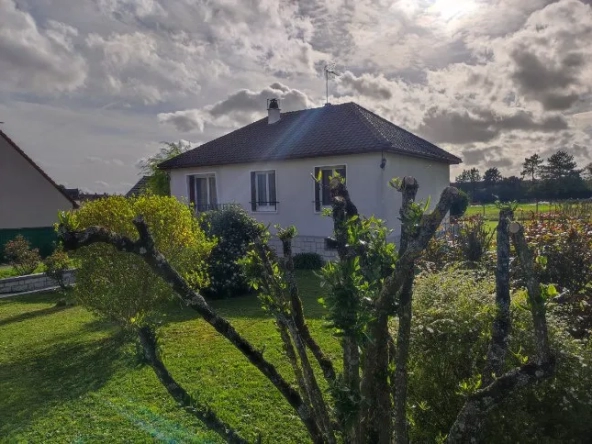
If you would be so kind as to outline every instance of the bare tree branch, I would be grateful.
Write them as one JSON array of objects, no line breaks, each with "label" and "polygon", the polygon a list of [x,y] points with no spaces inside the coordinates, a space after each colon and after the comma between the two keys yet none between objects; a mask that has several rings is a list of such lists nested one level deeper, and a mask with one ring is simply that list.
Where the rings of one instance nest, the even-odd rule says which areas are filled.
[{"label": "bare tree branch", "polygon": [[550,360],[551,355],[550,352],[546,314],[545,302],[541,294],[541,288],[534,267],[534,255],[528,246],[524,236],[524,230],[521,224],[514,223],[510,227],[510,231],[518,256],[520,264],[526,278],[526,283],[528,295],[531,306],[537,350],[537,361],[540,365]]},{"label": "bare tree branch", "polygon": [[[274,277],[273,267],[268,255],[269,247],[261,242],[255,242],[255,248],[263,266],[263,280],[269,293],[274,295],[277,300],[279,309],[274,311],[276,322],[281,328],[285,328],[289,335],[289,339],[285,339],[284,342],[288,341],[294,348],[299,359],[299,363],[295,361],[294,365],[296,376],[302,378],[301,389],[306,399],[308,399],[314,413],[314,418],[328,443],[336,443],[333,429],[326,404],[309,361],[305,344],[297,327],[293,312],[287,313],[284,307],[285,302],[291,301],[291,294],[285,294],[285,289],[279,285]],[[282,240],[287,240],[287,234],[283,233],[279,235]]]},{"label": "bare tree branch", "polygon": [[492,336],[490,346],[487,355],[486,363],[483,375],[483,384],[488,385],[498,376],[503,372],[507,352],[509,344],[509,337],[511,330],[510,301],[510,242],[509,227],[510,221],[513,217],[512,211],[502,209],[499,213],[499,222],[497,228],[497,265],[495,274],[496,276],[496,315],[492,327]]},{"label": "bare tree branch", "polygon": [[531,313],[533,318],[535,339],[537,348],[537,353],[534,361],[509,371],[492,381],[489,385],[469,396],[451,428],[447,438],[447,443],[465,443],[480,436],[486,414],[495,408],[517,389],[552,376],[555,372],[555,357],[550,353],[544,301],[541,295],[540,284],[534,271],[533,260],[534,256],[528,247],[523,232],[523,227],[516,223],[511,223],[507,228],[510,232],[519,257],[521,265],[526,276],[528,296],[531,304]]},{"label": "bare tree branch", "polygon": [[[351,200],[346,185],[338,178],[333,178],[330,183],[330,190],[332,201],[332,214],[334,226],[335,243],[340,261],[352,261],[356,255],[350,253],[352,246],[348,246],[348,221],[359,214],[357,208]],[[343,352],[343,369],[344,383],[355,403],[360,401],[360,354],[355,331],[345,326],[342,342]],[[362,439],[362,432],[360,428],[359,411],[352,414],[350,425],[346,431],[346,438],[348,442],[357,443]],[[357,295],[343,292],[338,296],[350,298],[347,304],[350,308],[350,315],[355,323],[359,312],[355,309],[358,305]]]},{"label": "bare tree branch", "polygon": [[446,442],[450,444],[462,444],[470,442],[480,435],[487,414],[518,389],[554,375],[555,364],[554,359],[550,360],[541,364],[529,363],[509,371],[495,380],[488,386],[483,389],[479,390],[469,397],[457,417],[449,432]]},{"label": "bare tree branch", "polygon": [[321,369],[325,378],[329,384],[334,384],[336,376],[332,361],[324,353],[318,344],[311,335],[304,316],[302,302],[299,296],[294,274],[294,264],[292,250],[291,238],[289,239],[282,239],[283,253],[285,260],[286,277],[288,282],[292,311],[296,326],[301,336],[307,347],[311,350]]},{"label": "bare tree branch", "polygon": [[155,333],[150,327],[145,326],[138,329],[138,334],[143,351],[144,357],[162,384],[168,392],[186,412],[194,416],[209,428],[217,433],[229,443],[243,444],[249,442],[243,438],[227,424],[218,418],[214,411],[207,407],[201,405],[173,378],[164,364],[158,356]]},{"label": "bare tree branch", "polygon": [[230,341],[279,391],[298,414],[315,443],[321,443],[325,441],[315,421],[299,393],[286,382],[274,366],[265,359],[260,351],[256,350],[246,339],[242,337],[226,319],[220,316],[214,311],[200,294],[193,290],[155,247],[153,239],[143,218],[139,216],[133,221],[139,234],[139,240],[136,241],[101,227],[90,227],[82,231],[70,231],[64,226],[59,227],[59,234],[66,251],[74,250],[97,243],[108,243],[118,250],[132,253],[141,256],[154,272],[170,285],[180,299],[197,312],[217,331]]},{"label": "bare tree branch", "polygon": [[[405,265],[406,269],[403,274],[403,280],[398,305],[398,316],[399,320],[395,361],[395,385],[394,413],[395,443],[400,444],[405,444],[409,442],[407,426],[407,398],[408,378],[407,365],[409,353],[412,317],[412,293],[414,277],[414,260],[398,265],[398,268]],[[411,208],[415,200],[419,185],[414,177],[404,177],[401,184],[402,204],[400,211],[401,219],[401,234],[399,256],[403,256],[412,238],[413,222],[411,212]]]}]

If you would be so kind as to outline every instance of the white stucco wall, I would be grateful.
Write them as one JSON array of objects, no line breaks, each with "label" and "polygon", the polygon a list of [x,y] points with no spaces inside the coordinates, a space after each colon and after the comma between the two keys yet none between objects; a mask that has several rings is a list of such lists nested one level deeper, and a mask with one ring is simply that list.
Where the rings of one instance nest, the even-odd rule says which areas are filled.
[{"label": "white stucco wall", "polygon": [[[450,185],[450,166],[444,163],[431,161],[425,159],[387,154],[386,156],[387,162],[385,169],[387,177],[391,178],[395,177],[414,176],[418,182],[419,186],[416,202],[430,200],[430,210],[435,207],[444,188]],[[389,190],[385,218],[388,222],[389,227],[394,229],[393,237],[397,238],[400,234],[400,229],[399,212],[401,204],[401,194],[389,186]]]},{"label": "white stucco wall", "polygon": [[419,199],[432,198],[432,207],[436,202],[443,188],[449,185],[449,165],[416,158],[388,154],[385,170],[380,168],[381,152],[372,154],[314,158],[254,164],[245,164],[171,170],[171,194],[188,202],[188,185],[187,176],[193,174],[216,174],[218,203],[239,203],[242,207],[251,212],[250,172],[255,171],[275,170],[278,206],[277,213],[251,213],[258,220],[272,225],[277,224],[284,226],[295,225],[301,236],[327,237],[332,231],[332,220],[314,212],[314,183],[311,177],[315,167],[346,164],[347,168],[347,183],[351,197],[362,215],[373,215],[386,220],[389,226],[395,230],[395,237],[399,232],[398,213],[401,201],[399,193],[388,186],[388,182],[392,177],[410,175],[415,176],[421,185],[418,194]]},{"label": "white stucco wall", "polygon": [[74,205],[63,195],[35,168],[0,135],[0,229],[50,227],[56,222],[58,211],[71,209]]}]

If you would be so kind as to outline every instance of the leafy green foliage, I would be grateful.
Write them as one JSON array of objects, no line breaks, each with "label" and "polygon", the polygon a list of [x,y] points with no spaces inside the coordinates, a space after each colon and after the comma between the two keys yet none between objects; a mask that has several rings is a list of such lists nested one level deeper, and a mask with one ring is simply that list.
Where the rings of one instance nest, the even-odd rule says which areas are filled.
[{"label": "leafy green foliage", "polygon": [[397,260],[397,256],[394,244],[386,241],[391,232],[380,219],[373,218],[354,217],[347,221],[347,243],[350,247],[363,250],[363,254],[343,261],[329,262],[324,266],[320,273],[323,287],[327,289],[327,296],[323,301],[329,312],[328,318],[329,324],[339,332],[350,332],[356,335],[360,341],[365,341],[365,333],[368,322],[372,315],[370,308],[370,302],[374,301],[378,296],[386,277],[392,273]]},{"label": "leafy green foliage", "polygon": [[484,220],[481,216],[477,215],[466,219],[459,223],[459,227],[458,234],[455,241],[460,253],[460,259],[475,263],[480,262],[484,257],[490,246],[494,232],[488,229]]},{"label": "leafy green foliage", "polygon": [[[468,395],[480,387],[483,363],[490,341],[491,324],[495,315],[494,291],[495,287],[493,276],[480,272],[451,268],[441,272],[421,274],[416,281],[414,295],[414,320],[411,343],[409,399],[409,420],[411,424],[411,439],[415,442],[433,442],[438,435],[445,435]],[[544,382],[531,389],[517,390],[509,401],[490,414],[483,441],[504,443],[525,442],[585,442],[592,431],[592,426],[588,419],[592,414],[592,394],[589,389],[589,382],[592,375],[592,350],[589,345],[566,334],[566,325],[556,315],[557,306],[550,304],[548,320],[551,345],[557,357],[557,375],[552,381]],[[511,312],[513,325],[507,369],[524,364],[535,352],[536,348],[532,334],[532,319],[527,307],[526,291],[518,290],[513,294]]]},{"label": "leafy green foliage", "polygon": [[44,260],[45,270],[45,274],[56,282],[62,290],[67,290],[69,286],[66,281],[65,276],[66,271],[70,268],[70,259],[67,253],[61,248],[59,247],[55,249],[53,253]]},{"label": "leafy green foliage", "polygon": [[167,172],[159,169],[158,165],[166,160],[170,159],[179,155],[191,148],[189,144],[185,144],[181,141],[177,143],[164,142],[160,151],[142,162],[140,166],[144,174],[149,176],[147,189],[155,195],[166,196],[170,195],[170,190],[169,179]]},{"label": "leafy green foliage", "polygon": [[242,295],[250,290],[244,270],[239,262],[247,253],[250,244],[264,233],[264,227],[241,208],[233,206],[222,210],[202,213],[199,223],[209,238],[217,240],[217,244],[213,249],[208,264],[208,273],[210,277],[210,283],[204,290],[204,294],[212,298],[223,298]]},{"label": "leafy green foliage", "polygon": [[538,254],[536,270],[542,282],[556,284],[562,292],[566,292],[562,299],[561,312],[570,324],[570,331],[577,336],[589,335],[592,331],[592,220],[587,219],[568,218],[558,214],[551,218],[538,218],[525,224],[525,235],[529,244]]},{"label": "leafy green foliage", "polygon": [[[215,242],[208,240],[188,207],[174,198],[150,195],[143,195],[136,198],[112,197],[89,202],[68,217],[82,229],[97,225],[134,239],[139,238],[132,221],[137,215],[143,216],[154,239],[156,247],[194,288],[202,288],[208,284],[207,269],[207,259]],[[114,250],[112,246],[104,244],[94,244],[76,251],[74,256],[80,263],[77,273],[76,299],[85,307],[126,327],[158,320],[157,306],[173,296],[170,286],[158,278],[140,256]]]},{"label": "leafy green foliage", "polygon": [[17,235],[13,240],[7,242],[4,247],[4,254],[9,263],[19,276],[26,275],[33,273],[41,260],[38,248],[32,249],[29,242],[21,235]]},{"label": "leafy green foliage", "polygon": [[318,253],[310,252],[302,253],[295,254],[293,258],[294,264],[295,269],[308,270],[318,270],[323,267],[325,262],[323,258]]},{"label": "leafy green foliage", "polygon": [[592,221],[586,220],[560,217],[562,218],[539,218],[525,224],[525,235],[527,240],[539,255],[545,257],[545,266],[538,266],[540,279],[544,282],[556,283],[564,290],[568,290],[572,293],[577,293],[587,290],[587,286],[592,282]]},{"label": "leafy green foliage", "polygon": [[458,196],[452,204],[450,210],[450,217],[458,218],[464,215],[469,205],[470,201],[468,194],[461,190],[459,190]]}]

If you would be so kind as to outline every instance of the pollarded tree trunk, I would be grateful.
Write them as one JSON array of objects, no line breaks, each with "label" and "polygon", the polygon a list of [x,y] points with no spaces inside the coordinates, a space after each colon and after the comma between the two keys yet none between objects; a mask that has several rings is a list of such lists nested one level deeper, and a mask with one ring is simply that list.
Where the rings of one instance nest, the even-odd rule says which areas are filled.
[{"label": "pollarded tree trunk", "polygon": [[[485,420],[489,412],[496,408],[514,392],[521,388],[552,376],[555,371],[555,357],[550,353],[544,301],[541,295],[540,283],[534,271],[534,256],[527,245],[522,226],[514,221],[510,223],[508,219],[509,213],[502,211],[500,215],[500,227],[498,227],[498,268],[496,283],[497,290],[496,303],[498,312],[493,327],[491,344],[487,359],[486,370],[496,373],[495,377],[483,374],[483,378],[488,384],[469,396],[451,428],[447,437],[447,443],[466,443],[479,442]],[[509,241],[510,233],[517,252],[521,267],[526,278],[528,298],[530,303],[534,327],[534,334],[537,351],[536,356],[523,366],[515,368],[497,376],[502,369],[504,356],[507,349],[511,324],[511,318],[506,310],[509,305],[509,274],[506,262],[509,258]]]}]

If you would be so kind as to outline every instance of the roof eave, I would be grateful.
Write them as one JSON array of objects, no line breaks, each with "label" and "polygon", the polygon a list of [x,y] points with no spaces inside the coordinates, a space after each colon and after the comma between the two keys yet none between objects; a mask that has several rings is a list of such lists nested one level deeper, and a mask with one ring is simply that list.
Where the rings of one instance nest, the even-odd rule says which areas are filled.
[{"label": "roof eave", "polygon": [[451,156],[455,159],[443,158],[415,153],[406,152],[396,149],[391,146],[383,146],[377,147],[367,151],[351,153],[339,153],[312,155],[293,156],[289,157],[261,159],[249,161],[241,161],[221,163],[215,163],[189,164],[166,166],[158,165],[158,168],[164,170],[175,170],[192,168],[211,167],[218,167],[228,165],[252,164],[257,163],[273,161],[284,161],[314,158],[341,156],[359,155],[383,152],[388,152],[393,154],[430,160],[450,164],[458,164],[463,163],[461,159],[455,156]]}]

